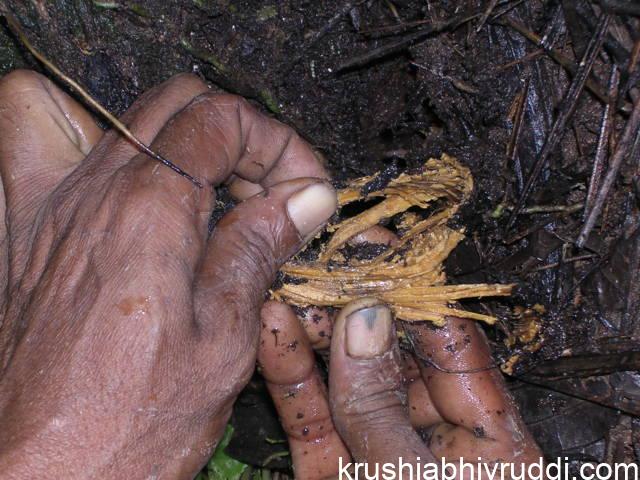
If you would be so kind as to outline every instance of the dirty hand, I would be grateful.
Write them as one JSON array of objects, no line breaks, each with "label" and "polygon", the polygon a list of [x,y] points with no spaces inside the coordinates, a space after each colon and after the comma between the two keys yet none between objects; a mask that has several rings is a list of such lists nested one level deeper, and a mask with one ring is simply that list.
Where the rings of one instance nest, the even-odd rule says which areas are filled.
[{"label": "dirty hand", "polygon": [[[445,327],[436,328],[426,324],[405,325],[405,332],[413,338],[416,358],[400,353],[390,309],[376,300],[363,298],[346,306],[333,321],[329,312],[315,307],[298,316],[288,305],[270,301],[262,309],[262,329],[258,361],[288,437],[296,477],[304,480],[364,478],[382,478],[382,465],[389,463],[397,467],[384,473],[399,475],[399,459],[413,465],[413,477],[405,469],[403,478],[434,478],[432,470],[424,476],[425,464],[443,459],[457,465],[461,459],[474,464],[480,459],[491,466],[501,462],[516,464],[515,474],[520,476],[520,465],[540,461],[541,453],[525,426],[499,372],[491,368],[492,360],[486,339],[478,326],[471,321],[451,317]],[[316,367],[313,350],[330,347],[328,393]],[[368,466],[355,472],[353,462],[367,462]],[[461,472],[448,471],[448,478],[472,478],[452,475]]]},{"label": "dirty hand", "polygon": [[[226,423],[233,401],[253,370],[258,343],[260,306],[278,268],[332,215],[337,204],[334,190],[317,177],[327,176],[312,149],[290,129],[257,113],[241,98],[212,92],[195,76],[178,76],[142,96],[122,119],[138,137],[204,183],[203,190],[139,152],[115,132],[103,133],[87,112],[45,78],[32,72],[16,71],[0,81],[0,171],[2,179],[0,243],[0,469],[4,478],[178,478],[194,476],[209,456]],[[251,197],[226,214],[208,237],[208,222],[215,200],[214,186],[223,182]]]}]

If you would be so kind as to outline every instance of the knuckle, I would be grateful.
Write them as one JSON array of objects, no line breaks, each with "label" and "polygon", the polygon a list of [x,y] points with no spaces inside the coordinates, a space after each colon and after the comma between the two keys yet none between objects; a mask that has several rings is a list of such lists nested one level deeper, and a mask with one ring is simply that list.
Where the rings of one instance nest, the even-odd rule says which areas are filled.
[{"label": "knuckle", "polygon": [[401,419],[407,417],[406,407],[393,392],[377,392],[374,394],[368,395],[367,398],[351,402],[347,401],[341,408],[333,408],[334,415],[333,416],[336,427],[341,434],[347,435],[351,432],[362,432],[366,431],[371,433],[380,432],[388,432],[396,427]]},{"label": "knuckle", "polygon": [[11,72],[5,76],[0,80],[0,95],[5,96],[13,95],[22,90],[34,88],[40,89],[44,92],[46,92],[44,82],[47,81],[46,77],[34,71],[25,69],[19,69]]},{"label": "knuckle", "polygon": [[358,422],[362,421],[375,423],[393,417],[398,410],[404,409],[407,404],[407,393],[402,384],[402,377],[399,365],[395,358],[396,353],[392,352],[390,358],[384,357],[375,361],[380,365],[372,365],[372,371],[363,371],[354,379],[349,388],[336,394],[333,398],[334,406],[346,422]]},{"label": "knuckle", "polygon": [[399,394],[397,390],[385,389],[380,390],[366,391],[367,392],[359,391],[351,395],[345,395],[340,403],[339,409],[344,417],[350,419],[360,419],[379,418],[384,417],[383,413],[396,408],[405,404],[405,399]]},{"label": "knuckle", "polygon": [[207,85],[199,77],[191,73],[180,73],[171,77],[168,82],[171,87],[174,87],[186,92],[196,91],[200,91]]},{"label": "knuckle", "polygon": [[250,105],[246,99],[238,95],[230,93],[218,93],[214,95],[218,101],[226,103],[231,104],[237,105],[238,107],[243,108],[250,107]]},{"label": "knuckle", "polygon": [[212,91],[208,91],[195,97],[192,103],[201,105],[206,109],[214,111],[225,109],[229,109],[235,112],[246,100],[236,95],[227,93],[221,93]]}]

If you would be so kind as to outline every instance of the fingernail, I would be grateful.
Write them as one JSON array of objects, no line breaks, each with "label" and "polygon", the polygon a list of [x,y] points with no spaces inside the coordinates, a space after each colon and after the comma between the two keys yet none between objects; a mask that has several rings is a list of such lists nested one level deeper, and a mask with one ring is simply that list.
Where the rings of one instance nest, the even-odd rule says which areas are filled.
[{"label": "fingernail", "polygon": [[310,234],[314,232],[330,218],[334,213],[337,207],[337,198],[335,190],[329,185],[324,183],[315,183],[292,195],[287,202],[287,208],[288,214],[302,238],[307,238]]},{"label": "fingernail", "polygon": [[350,356],[355,358],[370,359],[382,354],[391,348],[392,336],[392,316],[390,311],[385,305],[377,305],[372,307],[366,308],[355,312],[349,315],[346,319],[346,340],[347,352]]}]

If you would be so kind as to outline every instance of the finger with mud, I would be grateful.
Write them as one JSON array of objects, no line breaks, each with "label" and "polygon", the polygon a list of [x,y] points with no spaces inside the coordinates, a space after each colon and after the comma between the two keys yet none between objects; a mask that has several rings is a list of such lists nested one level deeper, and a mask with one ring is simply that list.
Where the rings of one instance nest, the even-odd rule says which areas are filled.
[{"label": "finger with mud", "polygon": [[499,371],[495,367],[487,340],[479,326],[472,321],[449,316],[447,324],[442,327],[435,327],[427,323],[404,324],[404,328],[414,347],[429,398],[444,422],[438,422],[435,418],[431,427],[430,449],[438,456],[455,459],[466,457],[474,458],[481,457],[488,461],[500,459],[504,461],[537,461],[540,457],[540,452],[526,427]]},{"label": "finger with mud", "polygon": [[340,457],[347,463],[350,458],[349,453],[335,429],[331,418],[326,388],[315,364],[315,357],[309,341],[295,314],[288,305],[271,301],[263,306],[261,313],[262,326],[258,356],[258,362],[288,438],[296,478],[311,480],[319,480],[337,475]]}]

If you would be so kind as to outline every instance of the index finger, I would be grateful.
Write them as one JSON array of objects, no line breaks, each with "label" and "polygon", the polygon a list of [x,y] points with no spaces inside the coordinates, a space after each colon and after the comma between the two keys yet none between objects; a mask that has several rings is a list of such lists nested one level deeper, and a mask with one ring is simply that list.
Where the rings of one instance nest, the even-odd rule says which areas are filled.
[{"label": "index finger", "polygon": [[[255,110],[244,98],[229,94],[207,92],[197,97],[179,113],[169,120],[154,142],[153,147],[204,183],[218,185],[233,173],[239,178],[266,186],[301,177],[326,177],[326,172],[310,146],[291,128]],[[143,156],[151,171],[155,166],[151,160]]]},{"label": "index finger", "polygon": [[324,169],[310,146],[291,128],[258,112],[244,99],[235,95],[207,92],[195,98],[183,109],[167,122],[152,144],[152,149],[172,161],[183,170],[194,176],[206,186],[202,189],[198,189],[188,181],[167,168],[162,168],[152,159],[143,154],[138,155],[127,166],[129,178],[133,178],[132,184],[142,188],[153,195],[155,202],[175,206],[178,200],[183,219],[195,216],[200,233],[206,234],[208,214],[212,206],[213,194],[211,187],[219,185],[233,174],[242,179],[268,187],[280,182],[301,177],[327,177]]}]

